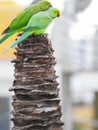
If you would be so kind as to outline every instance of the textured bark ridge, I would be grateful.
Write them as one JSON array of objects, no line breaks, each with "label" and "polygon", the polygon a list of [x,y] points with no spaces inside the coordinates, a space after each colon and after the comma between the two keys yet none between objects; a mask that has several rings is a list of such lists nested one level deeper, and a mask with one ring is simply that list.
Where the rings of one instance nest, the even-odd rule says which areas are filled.
[{"label": "textured bark ridge", "polygon": [[12,101],[13,110],[12,112],[13,116],[12,120],[15,126],[11,129],[14,130],[62,130],[61,113],[61,108],[59,104],[60,102],[58,85],[57,80],[56,82],[57,77],[55,74],[54,66],[56,63],[55,59],[53,56],[53,50],[51,46],[51,42],[47,39],[47,34],[43,34],[45,35],[35,36],[33,35],[28,38],[24,41],[18,45],[18,48],[16,48],[16,52],[14,54],[16,55],[16,59],[12,61],[14,63],[15,69],[15,79],[13,83],[13,87],[9,89],[11,90],[9,91],[14,91],[13,102]]}]

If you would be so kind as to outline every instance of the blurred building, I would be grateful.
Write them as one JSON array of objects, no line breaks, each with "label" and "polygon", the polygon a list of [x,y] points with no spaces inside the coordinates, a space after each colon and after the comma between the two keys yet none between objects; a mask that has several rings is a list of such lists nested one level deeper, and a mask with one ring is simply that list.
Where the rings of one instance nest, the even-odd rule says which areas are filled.
[{"label": "blurred building", "polygon": [[[64,0],[63,9],[62,8],[60,19],[54,22],[54,25],[52,29],[51,37],[54,49],[55,49],[55,53],[54,54],[58,62],[59,70],[61,73],[60,77],[61,79],[60,85],[61,93],[63,104],[63,120],[65,124],[64,129],[65,130],[72,130],[72,124],[74,121],[72,115],[72,111],[73,111],[72,107],[72,102],[77,103],[81,102],[85,104],[92,104],[93,102],[94,96],[94,92],[98,90],[98,52],[97,54],[98,48],[98,31],[94,37],[94,34],[90,36],[83,35],[85,36],[77,40],[73,39],[70,35],[70,31],[74,24],[78,22],[77,16],[77,12],[78,13],[85,10],[94,0]],[[85,26],[81,25],[76,28],[77,29],[81,27],[81,28],[85,28]],[[77,38],[78,36],[78,32],[76,36]],[[96,30],[98,28],[95,28],[95,32]],[[87,33],[89,34],[89,29]],[[82,32],[82,29],[79,31]],[[93,20],[93,15],[92,18]]]}]

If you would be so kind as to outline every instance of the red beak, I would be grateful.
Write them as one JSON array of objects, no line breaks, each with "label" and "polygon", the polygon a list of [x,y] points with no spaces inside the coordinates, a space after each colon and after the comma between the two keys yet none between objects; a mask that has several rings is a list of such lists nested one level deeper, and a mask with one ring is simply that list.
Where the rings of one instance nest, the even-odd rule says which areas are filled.
[{"label": "red beak", "polygon": [[50,4],[50,7],[52,7],[52,4]]},{"label": "red beak", "polygon": [[60,15],[60,13],[58,13],[58,18]]}]

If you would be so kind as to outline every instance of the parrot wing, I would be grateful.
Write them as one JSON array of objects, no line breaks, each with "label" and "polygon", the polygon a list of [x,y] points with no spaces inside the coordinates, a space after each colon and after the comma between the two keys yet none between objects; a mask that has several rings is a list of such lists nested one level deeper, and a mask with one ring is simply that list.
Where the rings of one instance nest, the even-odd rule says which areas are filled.
[{"label": "parrot wing", "polygon": [[1,38],[0,39],[0,44],[4,41],[9,37],[14,34],[12,33],[8,33],[6,34]]},{"label": "parrot wing", "polygon": [[43,11],[38,13],[34,15],[33,15],[28,23],[28,24],[25,29],[32,27],[34,28],[35,27],[42,29],[48,27],[48,25],[52,22],[52,18],[49,16],[49,12],[47,11]]},{"label": "parrot wing", "polygon": [[40,27],[36,26],[32,27],[31,25],[30,27],[26,28],[23,30],[24,32],[29,31],[37,30],[42,29]]},{"label": "parrot wing", "polygon": [[29,7],[25,9],[16,16],[16,17],[11,23],[8,28],[5,29],[2,34],[3,34],[10,32],[14,32],[12,31],[16,32],[16,30],[22,31],[20,30],[25,27],[29,21],[33,14],[34,14],[40,11],[39,9],[39,5],[37,4],[35,5],[29,6]]}]

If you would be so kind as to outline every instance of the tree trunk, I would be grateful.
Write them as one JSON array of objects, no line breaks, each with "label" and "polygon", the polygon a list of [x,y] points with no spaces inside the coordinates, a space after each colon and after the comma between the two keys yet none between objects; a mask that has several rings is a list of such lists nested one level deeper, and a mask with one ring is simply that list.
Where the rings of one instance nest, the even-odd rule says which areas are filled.
[{"label": "tree trunk", "polygon": [[17,50],[14,54],[16,55],[16,59],[12,61],[14,63],[15,69],[15,75],[14,73],[15,79],[13,83],[13,87],[9,91],[14,91],[13,102],[12,101],[13,110],[12,112],[13,116],[12,120],[14,125],[12,129],[13,130],[62,130],[61,113],[61,107],[59,104],[60,102],[58,85],[57,80],[56,82],[57,77],[55,74],[54,66],[56,63],[55,59],[53,56],[53,50],[51,46],[51,42],[50,42],[47,37],[47,34],[36,36],[32,35],[17,46],[19,47],[15,49]]}]

